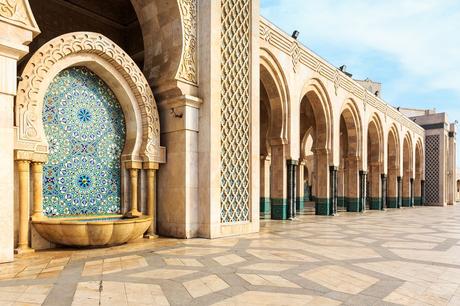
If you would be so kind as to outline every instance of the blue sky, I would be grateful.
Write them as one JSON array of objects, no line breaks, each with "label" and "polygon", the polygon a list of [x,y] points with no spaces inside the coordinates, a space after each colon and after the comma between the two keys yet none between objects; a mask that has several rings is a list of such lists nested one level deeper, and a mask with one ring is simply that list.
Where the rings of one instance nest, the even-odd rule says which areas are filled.
[{"label": "blue sky", "polygon": [[[368,78],[382,83],[382,98],[394,106],[421,108],[436,108],[438,112],[447,112],[450,121],[460,120],[460,0],[387,0],[383,1],[367,0],[261,0],[261,14],[285,31],[289,33],[296,29],[300,31],[299,40],[310,49],[336,66],[347,65],[347,70],[352,73],[354,78],[363,79]],[[456,163],[460,164],[460,149]]]}]

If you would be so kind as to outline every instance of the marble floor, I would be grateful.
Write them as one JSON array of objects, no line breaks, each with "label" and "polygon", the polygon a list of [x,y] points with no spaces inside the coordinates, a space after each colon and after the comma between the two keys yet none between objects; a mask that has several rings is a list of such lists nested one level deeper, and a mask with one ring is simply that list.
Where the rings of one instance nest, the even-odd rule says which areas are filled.
[{"label": "marble floor", "polygon": [[214,240],[195,239],[186,241],[172,239],[140,240],[128,245],[103,249],[78,250],[66,249],[46,251],[16,258],[15,263],[0,264],[0,305],[241,305],[460,305],[460,204],[459,206],[411,208],[381,212],[343,213],[335,217],[300,216],[296,221],[262,221],[260,233]]}]

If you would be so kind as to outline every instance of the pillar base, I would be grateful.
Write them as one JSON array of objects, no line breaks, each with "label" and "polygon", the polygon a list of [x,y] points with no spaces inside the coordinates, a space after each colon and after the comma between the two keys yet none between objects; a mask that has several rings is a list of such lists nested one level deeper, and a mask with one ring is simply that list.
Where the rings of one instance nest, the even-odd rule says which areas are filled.
[{"label": "pillar base", "polygon": [[414,200],[414,205],[417,206],[422,206],[422,198],[420,197],[415,197]]},{"label": "pillar base", "polygon": [[270,217],[271,209],[271,202],[270,198],[266,198],[262,197],[261,199],[260,197],[260,217],[263,218],[268,218]]},{"label": "pillar base", "polygon": [[129,218],[133,218],[142,216],[142,212],[140,212],[137,210],[132,210],[125,214],[125,217]]},{"label": "pillar base", "polygon": [[315,213],[316,215],[331,216],[333,215],[331,202],[332,202],[330,198],[325,199],[315,198]]},{"label": "pillar base", "polygon": [[150,240],[159,238],[159,236],[155,234],[146,234],[142,237],[145,239],[146,239]]},{"label": "pillar base", "polygon": [[345,200],[348,213],[349,212],[361,212],[360,202],[360,198],[346,198]]},{"label": "pillar base", "polygon": [[411,198],[403,198],[402,201],[402,207],[411,207]]},{"label": "pillar base", "polygon": [[297,197],[296,200],[296,209],[299,213],[300,212],[304,210],[304,197]]},{"label": "pillar base", "polygon": [[271,219],[278,220],[287,220],[288,218],[288,208],[287,199],[276,199],[272,198],[271,201]]},{"label": "pillar base", "polygon": [[370,198],[369,201],[370,202],[369,209],[372,210],[382,210],[381,203],[381,199],[380,197],[376,197],[374,198]]},{"label": "pillar base", "polygon": [[32,215],[31,218],[32,221],[39,221],[48,219],[47,217],[41,214],[39,215]]},{"label": "pillar base", "polygon": [[21,255],[33,253],[35,252],[35,250],[27,246],[21,246],[23,247],[19,247],[14,250],[14,254],[19,255]]},{"label": "pillar base", "polygon": [[337,197],[337,206],[338,208],[342,208],[347,209],[347,202],[345,197]]},{"label": "pillar base", "polygon": [[399,208],[398,205],[398,198],[394,197],[388,197],[387,200],[387,208]]}]

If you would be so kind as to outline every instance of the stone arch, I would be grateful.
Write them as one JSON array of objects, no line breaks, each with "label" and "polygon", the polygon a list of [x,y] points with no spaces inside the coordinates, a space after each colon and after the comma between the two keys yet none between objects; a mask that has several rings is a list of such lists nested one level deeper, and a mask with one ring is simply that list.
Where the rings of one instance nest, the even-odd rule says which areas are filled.
[{"label": "stone arch", "polygon": [[109,39],[100,34],[88,32],[75,32],[62,35],[43,45],[31,58],[25,67],[22,76],[22,80],[18,85],[18,91],[15,108],[16,146],[17,154],[28,154],[34,156],[46,156],[48,152],[48,145],[42,122],[43,98],[49,84],[60,71],[73,66],[84,66],[90,69],[109,85],[114,92],[121,105],[128,123],[125,149],[122,158],[126,160],[132,160],[161,163],[165,161],[165,150],[160,145],[160,124],[154,96],[144,76],[132,59],[119,47]]},{"label": "stone arch", "polygon": [[[302,105],[306,98],[311,107],[314,116],[316,133],[315,137],[316,149],[331,151],[333,134],[333,119],[332,107],[328,93],[323,83],[318,79],[311,79],[303,88],[300,97],[301,97],[300,104]],[[322,133],[318,132],[320,131],[325,131]]]},{"label": "stone arch", "polygon": [[422,182],[424,174],[424,153],[422,140],[418,137],[415,147],[415,167],[414,192],[414,205],[418,206],[423,205],[422,192]]},{"label": "stone arch", "polygon": [[403,176],[402,181],[403,183],[402,188],[403,206],[408,207],[413,206],[413,173],[414,167],[413,162],[413,140],[410,132],[407,132],[404,138],[403,143]]},{"label": "stone arch", "polygon": [[270,133],[269,137],[272,139],[277,139],[285,143],[288,141],[289,137],[288,133],[289,131],[288,125],[289,111],[289,93],[285,75],[280,65],[271,53],[263,47],[260,51],[260,76],[261,84],[267,95],[268,100],[272,116],[270,119]]},{"label": "stone arch", "polygon": [[358,108],[354,100],[348,98],[343,105],[340,114],[340,133],[339,137],[340,149],[340,162],[338,170],[338,207],[355,212],[360,211],[359,202],[359,174],[362,149],[362,124]]},{"label": "stone arch", "polygon": [[140,22],[144,40],[144,47],[145,51],[144,72],[149,84],[157,88],[161,86],[168,86],[171,82],[182,81],[196,86],[198,81],[197,77],[197,5],[195,0],[175,0],[169,1],[147,0],[130,0],[133,6]]},{"label": "stone arch", "polygon": [[[302,129],[305,133],[311,127],[313,127],[313,142],[314,146],[313,151],[314,155],[313,160],[313,165],[310,174],[313,184],[313,191],[316,204],[315,210],[316,214],[325,215],[329,215],[333,213],[329,176],[329,166],[332,161],[331,149],[332,145],[333,117],[331,103],[325,87],[319,79],[311,79],[303,88],[300,97],[299,110],[300,108],[300,121],[304,125]],[[304,136],[301,130],[300,138]]]},{"label": "stone arch", "polygon": [[370,118],[368,123],[367,140],[367,152],[368,174],[368,199],[367,203],[370,209],[376,210],[380,210],[384,208],[384,195],[382,192],[382,175],[384,172],[383,166],[384,148],[384,132],[382,122],[379,116],[375,112]]},{"label": "stone arch", "polygon": [[387,141],[387,165],[388,169],[387,198],[387,208],[398,208],[400,204],[399,202],[398,185],[398,178],[400,175],[400,138],[399,131],[396,125],[394,123],[390,128],[388,132]]},{"label": "stone arch", "polygon": [[340,115],[343,120],[347,133],[348,142],[347,155],[357,156],[355,157],[361,158],[362,150],[362,122],[358,107],[356,103],[353,99],[348,99],[344,104],[341,111]]},{"label": "stone arch", "polygon": [[287,193],[286,145],[288,141],[289,95],[287,84],[284,74],[274,56],[264,49],[260,49],[260,126],[261,180],[260,191],[261,195],[260,206],[261,215],[266,216],[271,214],[271,218],[276,219],[285,219],[287,215],[286,197]]}]

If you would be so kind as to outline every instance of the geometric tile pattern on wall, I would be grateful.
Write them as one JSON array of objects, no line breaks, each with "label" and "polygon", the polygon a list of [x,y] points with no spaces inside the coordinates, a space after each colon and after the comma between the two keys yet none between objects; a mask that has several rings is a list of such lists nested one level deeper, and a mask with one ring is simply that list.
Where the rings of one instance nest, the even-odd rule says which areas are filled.
[{"label": "geometric tile pattern on wall", "polygon": [[439,164],[439,151],[440,139],[439,135],[430,135],[426,137],[426,185],[425,189],[426,203],[429,204],[438,204],[439,202]]},{"label": "geometric tile pattern on wall", "polygon": [[221,47],[222,57],[222,74],[221,83],[222,87],[221,102],[221,223],[231,223],[249,220],[250,156],[250,44],[250,0],[222,0],[222,43]]},{"label": "geometric tile pattern on wall", "polygon": [[43,188],[44,212],[48,216],[103,214],[120,213],[120,156],[124,146],[125,134],[125,124],[122,110],[114,94],[102,80],[87,68],[81,67],[74,67],[62,71],[54,78],[47,91],[44,99],[43,120],[45,132],[49,143],[49,160],[44,166]]}]

